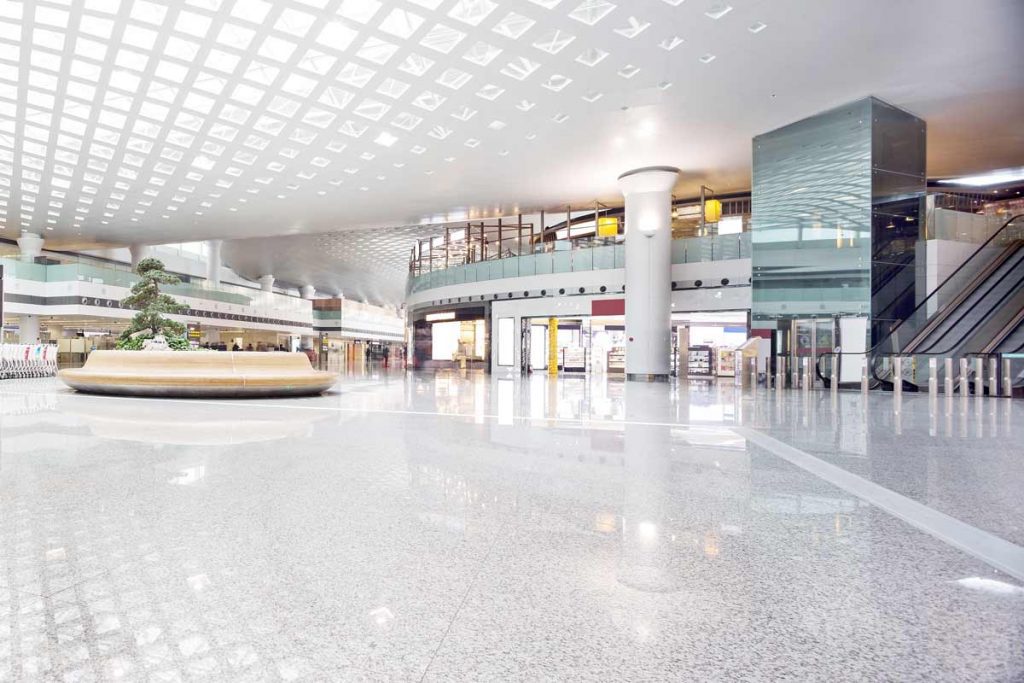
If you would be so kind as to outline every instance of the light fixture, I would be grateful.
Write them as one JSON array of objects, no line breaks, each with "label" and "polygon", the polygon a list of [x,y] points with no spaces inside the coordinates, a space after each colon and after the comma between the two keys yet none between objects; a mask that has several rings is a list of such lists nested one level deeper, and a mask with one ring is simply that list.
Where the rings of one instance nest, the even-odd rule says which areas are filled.
[{"label": "light fixture", "polygon": [[1005,184],[1015,182],[1024,181],[1024,166],[1019,168],[1003,169],[992,171],[988,173],[943,180],[938,181],[944,184],[961,185],[978,187]]}]

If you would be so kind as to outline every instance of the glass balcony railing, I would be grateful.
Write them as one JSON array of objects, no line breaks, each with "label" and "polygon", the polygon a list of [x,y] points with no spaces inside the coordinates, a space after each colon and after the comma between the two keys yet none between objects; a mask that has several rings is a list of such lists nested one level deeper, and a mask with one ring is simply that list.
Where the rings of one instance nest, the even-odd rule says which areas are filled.
[{"label": "glass balcony railing", "polygon": [[[93,263],[70,261],[53,264],[45,264],[26,262],[11,258],[0,258],[0,263],[4,268],[5,275],[12,276],[16,279],[43,282],[62,282],[85,281],[100,284],[126,288],[131,288],[140,278],[125,267],[103,266]],[[247,306],[252,305],[254,299],[245,293],[229,290],[232,285],[223,285],[217,289],[202,287],[189,283],[185,283],[178,285],[167,285],[162,288],[168,294]]]},{"label": "glass balcony railing", "polygon": [[[410,294],[439,287],[523,276],[616,269],[625,267],[625,243],[608,244],[595,243],[577,248],[514,256],[449,267],[409,277],[407,290]],[[672,241],[672,264],[720,261],[750,258],[750,232],[681,239]]]}]

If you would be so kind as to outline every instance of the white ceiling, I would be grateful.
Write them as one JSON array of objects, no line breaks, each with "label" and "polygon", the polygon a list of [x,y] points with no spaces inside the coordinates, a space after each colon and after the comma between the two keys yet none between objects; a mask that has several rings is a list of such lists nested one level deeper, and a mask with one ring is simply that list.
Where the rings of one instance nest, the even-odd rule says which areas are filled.
[{"label": "white ceiling", "polygon": [[[615,177],[638,165],[669,164],[685,169],[677,192],[691,195],[702,181],[721,191],[748,188],[751,136],[870,93],[910,110],[929,122],[929,172],[942,176],[1024,164],[1024,51],[1021,47],[1024,5],[1020,0],[472,0],[39,0],[0,2],[0,236],[14,237],[22,229],[40,232],[52,242],[162,243],[217,237],[229,239],[407,225],[618,198]],[[352,273],[375,270],[372,259],[350,267]]]}]

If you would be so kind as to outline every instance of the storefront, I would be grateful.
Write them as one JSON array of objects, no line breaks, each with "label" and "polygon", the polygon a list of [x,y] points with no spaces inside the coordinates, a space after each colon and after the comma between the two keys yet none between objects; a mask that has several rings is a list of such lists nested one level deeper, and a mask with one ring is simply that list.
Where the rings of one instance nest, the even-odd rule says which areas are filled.
[{"label": "storefront", "polygon": [[414,314],[412,322],[412,336],[413,340],[412,359],[415,368],[488,368],[490,353],[488,314],[487,305],[435,309]]},{"label": "storefront", "polygon": [[[524,370],[531,372],[546,371],[553,359],[557,364],[558,370],[566,374],[592,373],[624,376],[626,347],[625,316],[620,314],[562,317],[536,317],[523,319],[521,333]],[[748,339],[747,310],[700,313],[681,313],[672,315],[673,347],[671,351],[673,373],[697,377],[732,377],[734,372],[733,352]],[[550,333],[552,324],[556,325],[555,338]],[[508,330],[499,330],[499,335],[506,335]],[[552,342],[556,345],[552,356]]]}]

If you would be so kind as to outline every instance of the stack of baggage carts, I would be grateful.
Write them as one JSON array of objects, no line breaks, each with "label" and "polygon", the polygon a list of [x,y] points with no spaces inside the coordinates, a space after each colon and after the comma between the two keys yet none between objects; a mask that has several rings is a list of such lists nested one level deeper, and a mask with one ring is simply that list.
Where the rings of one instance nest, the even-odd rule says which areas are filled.
[{"label": "stack of baggage carts", "polygon": [[57,372],[57,346],[52,344],[1,344],[0,349],[0,379],[34,378],[55,376]]}]

